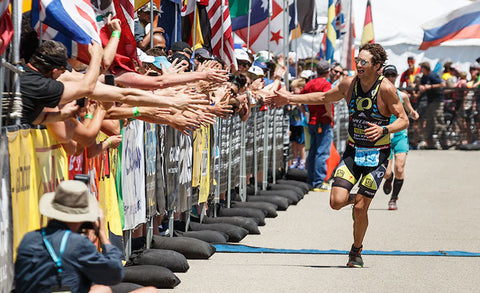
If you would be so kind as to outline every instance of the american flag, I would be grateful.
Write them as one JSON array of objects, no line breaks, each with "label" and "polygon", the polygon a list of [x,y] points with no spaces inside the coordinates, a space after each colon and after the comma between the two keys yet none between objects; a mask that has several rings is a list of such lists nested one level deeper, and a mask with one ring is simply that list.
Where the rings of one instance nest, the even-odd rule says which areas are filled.
[{"label": "american flag", "polygon": [[[227,65],[233,64],[236,68],[237,66],[234,51],[233,39],[231,21],[228,0],[215,0],[210,0],[207,7],[207,11],[210,21],[212,39],[211,39],[212,53],[225,61]],[[222,49],[222,35],[223,37],[223,52]],[[222,1],[223,1],[223,12],[222,9]],[[222,24],[222,15],[223,17],[223,27]]]}]

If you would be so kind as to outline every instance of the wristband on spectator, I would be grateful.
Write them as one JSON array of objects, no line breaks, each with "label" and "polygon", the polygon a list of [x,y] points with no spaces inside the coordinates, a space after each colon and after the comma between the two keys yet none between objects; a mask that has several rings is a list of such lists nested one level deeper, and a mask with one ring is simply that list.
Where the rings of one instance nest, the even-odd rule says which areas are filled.
[{"label": "wristband on spectator", "polygon": [[87,119],[92,119],[93,117],[93,115],[91,114],[86,114],[84,118]]},{"label": "wristband on spectator", "polygon": [[132,108],[133,115],[134,117],[138,117],[142,115],[141,114],[138,107],[137,106]]},{"label": "wristband on spectator", "polygon": [[108,147],[110,148],[112,144],[110,140],[109,139],[108,137],[105,141],[107,141],[109,143]]},{"label": "wristband on spectator", "polygon": [[120,39],[121,33],[120,31],[113,31],[111,35],[112,39],[114,37],[118,37],[116,38]]}]

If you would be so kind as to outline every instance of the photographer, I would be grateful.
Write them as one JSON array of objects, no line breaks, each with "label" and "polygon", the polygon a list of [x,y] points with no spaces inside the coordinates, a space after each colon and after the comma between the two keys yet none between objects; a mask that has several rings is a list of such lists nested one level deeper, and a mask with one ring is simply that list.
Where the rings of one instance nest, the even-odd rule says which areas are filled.
[{"label": "photographer", "polygon": [[[74,180],[60,182],[55,192],[47,193],[42,196],[39,203],[40,213],[50,219],[46,228],[27,233],[19,245],[15,265],[15,278],[16,292],[88,292],[109,290],[108,287],[96,285],[92,287],[92,283],[104,285],[113,285],[119,283],[123,279],[122,252],[116,247],[112,245],[107,237],[103,215],[94,196],[89,193],[88,188],[83,182]],[[94,243],[81,233],[84,228],[90,229],[94,227],[102,248],[102,253],[98,252]]]}]

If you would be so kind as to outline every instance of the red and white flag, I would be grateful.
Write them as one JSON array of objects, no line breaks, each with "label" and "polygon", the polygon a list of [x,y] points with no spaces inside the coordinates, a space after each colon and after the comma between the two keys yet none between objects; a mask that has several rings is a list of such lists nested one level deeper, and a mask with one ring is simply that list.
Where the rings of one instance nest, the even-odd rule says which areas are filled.
[{"label": "red and white flag", "polygon": [[11,18],[10,13],[8,8],[10,1],[8,0],[0,0],[0,40],[1,38],[0,47],[0,56],[4,52],[11,40],[13,36],[13,27]]},{"label": "red and white flag", "polygon": [[[221,59],[225,61],[226,65],[234,64],[235,68],[237,67],[236,60],[234,53],[234,47],[231,22],[228,0],[215,0],[210,0],[207,8],[207,12],[210,20],[211,32],[211,43],[213,55],[220,57]],[[222,35],[223,37],[223,46],[222,43]],[[223,1],[223,8],[222,5],[222,1]],[[222,16],[223,18],[223,24],[222,21]]]}]

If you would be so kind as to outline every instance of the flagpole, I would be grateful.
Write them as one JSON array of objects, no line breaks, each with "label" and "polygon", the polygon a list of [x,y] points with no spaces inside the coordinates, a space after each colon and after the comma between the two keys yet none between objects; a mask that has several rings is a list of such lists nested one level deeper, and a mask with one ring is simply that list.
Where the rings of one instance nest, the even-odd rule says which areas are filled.
[{"label": "flagpole", "polygon": [[174,38],[175,42],[179,41],[178,40],[178,36],[177,38],[178,34],[178,5],[179,4],[175,3],[175,24],[174,35],[175,33]]},{"label": "flagpole", "polygon": [[297,79],[298,77],[298,37],[299,39],[298,32],[298,7],[297,2],[296,0],[294,1],[295,9],[295,75]]},{"label": "flagpole", "polygon": [[153,3],[154,5],[153,0],[150,0],[150,33],[149,31],[150,37],[150,48],[153,48],[153,24],[154,22]]},{"label": "flagpole", "polygon": [[[194,0],[194,15],[193,30],[193,34],[192,45],[193,49],[192,58],[193,60],[195,58],[196,36],[196,31],[197,13],[197,0]],[[192,71],[196,70],[195,69],[195,64],[193,61],[192,66]]]},{"label": "flagpole", "polygon": [[[269,124],[269,110],[266,110],[264,117],[264,142],[263,165],[262,188],[262,190],[267,190],[268,184],[268,140],[269,132],[268,128]],[[268,61],[272,60],[271,59],[270,44],[271,25],[272,7],[273,5],[272,0],[269,0],[268,24],[268,34],[267,38],[268,44],[267,49],[268,47]],[[267,73],[267,77],[270,81],[270,68]]]},{"label": "flagpole", "polygon": [[225,33],[224,26],[224,0],[221,0],[221,33],[221,45],[220,56],[217,56],[222,59],[223,59],[223,56],[227,54],[224,54],[224,31]]},{"label": "flagpole", "polygon": [[249,48],[250,42],[250,33],[251,17],[251,0],[249,0],[248,7],[248,14],[247,31],[247,51],[248,51],[250,47]]}]

